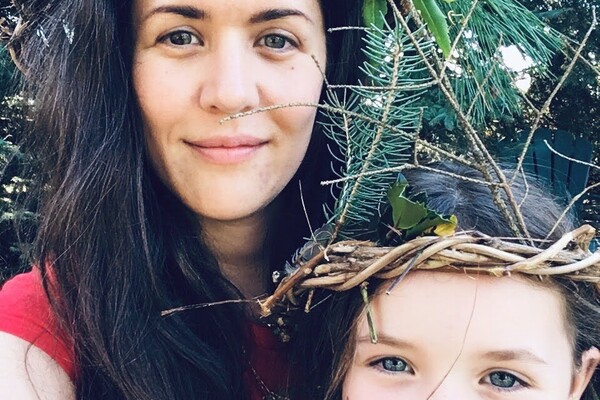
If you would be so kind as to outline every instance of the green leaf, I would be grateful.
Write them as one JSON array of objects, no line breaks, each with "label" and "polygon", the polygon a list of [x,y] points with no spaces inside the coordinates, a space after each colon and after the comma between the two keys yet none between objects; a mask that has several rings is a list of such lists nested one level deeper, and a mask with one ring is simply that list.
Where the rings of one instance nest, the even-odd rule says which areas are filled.
[{"label": "green leaf", "polygon": [[395,228],[404,231],[404,238],[408,240],[424,233],[433,233],[440,236],[450,235],[454,233],[458,223],[457,219],[454,215],[446,216],[429,209],[426,205],[427,201],[424,194],[417,195],[413,201],[404,195],[408,184],[405,178],[401,176],[398,182],[393,185],[388,192],[388,199],[392,207],[393,222]]},{"label": "green leaf", "polygon": [[428,30],[430,31],[446,58],[450,55],[451,47],[451,43],[449,35],[449,29],[446,21],[446,17],[436,2],[438,0],[412,0],[415,7],[421,14],[421,16],[427,25]]},{"label": "green leaf", "polygon": [[374,25],[380,29],[384,28],[385,20],[385,16],[388,11],[388,5],[387,0],[364,0],[362,11],[364,24],[367,27]]},{"label": "green leaf", "polygon": [[427,209],[422,205],[411,200],[404,196],[405,191],[408,184],[405,180],[392,185],[392,186],[388,192],[388,199],[392,207],[393,223],[396,228],[403,230],[412,228],[427,216]]}]

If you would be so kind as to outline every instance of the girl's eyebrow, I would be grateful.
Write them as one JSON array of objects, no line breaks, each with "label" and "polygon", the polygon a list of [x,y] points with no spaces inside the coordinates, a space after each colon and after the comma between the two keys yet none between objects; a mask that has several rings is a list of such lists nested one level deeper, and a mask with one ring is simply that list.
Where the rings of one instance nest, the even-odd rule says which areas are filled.
[{"label": "girl's eyebrow", "polygon": [[[385,333],[380,331],[377,332],[378,339],[377,344],[400,348],[407,348],[416,349],[417,347],[414,343]],[[371,337],[367,335],[368,336],[359,336],[357,339],[357,344],[372,344]]]},{"label": "girl's eyebrow", "polygon": [[514,350],[508,350],[490,351],[483,354],[483,358],[495,361],[514,361],[512,360],[534,362],[532,363],[547,365],[548,363],[544,360],[535,354],[527,350],[521,349]]},{"label": "girl's eyebrow", "polygon": [[[200,20],[209,19],[210,15],[205,11],[196,7],[188,5],[169,5],[165,6],[161,6],[153,9],[143,18],[146,20],[157,14],[175,14],[187,18]],[[303,18],[314,25],[314,21],[307,15],[298,9],[276,9],[274,8],[261,11],[251,16],[249,20],[251,24],[261,23],[293,16],[298,16]]]}]

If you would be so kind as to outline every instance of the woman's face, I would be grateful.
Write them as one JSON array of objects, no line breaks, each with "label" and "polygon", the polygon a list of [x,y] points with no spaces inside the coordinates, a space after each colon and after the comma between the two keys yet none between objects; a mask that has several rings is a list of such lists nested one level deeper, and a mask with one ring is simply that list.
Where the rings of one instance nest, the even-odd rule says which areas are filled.
[{"label": "woman's face", "polygon": [[464,274],[419,271],[411,275],[389,295],[380,294],[371,302],[375,328],[379,338],[378,344],[372,344],[369,338],[369,329],[364,317],[359,321],[355,357],[343,384],[343,398],[348,400],[387,399],[436,400],[444,399],[477,400],[482,399],[505,400],[570,400],[578,398],[589,379],[589,375],[597,363],[598,352],[595,348],[584,353],[581,368],[574,365],[572,346],[565,321],[565,308],[560,294],[550,289],[533,284],[520,277],[497,278],[486,276],[471,276]]},{"label": "woman's face", "polygon": [[316,112],[314,107],[294,107],[259,113],[222,123],[222,119],[230,115],[263,107],[293,103],[318,103],[323,81],[319,67],[324,68],[326,61],[325,34],[319,1],[313,0],[134,0],[135,41],[133,75],[134,85],[144,122],[148,153],[154,168],[162,180],[201,218],[231,221],[249,216],[261,211],[279,194],[296,172],[304,156],[310,139]]}]

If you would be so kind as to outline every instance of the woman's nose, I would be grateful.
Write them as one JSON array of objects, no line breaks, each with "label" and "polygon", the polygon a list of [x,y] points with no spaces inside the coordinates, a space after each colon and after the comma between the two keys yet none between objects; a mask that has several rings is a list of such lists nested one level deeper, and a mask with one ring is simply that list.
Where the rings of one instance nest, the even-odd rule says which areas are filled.
[{"label": "woman's nose", "polygon": [[215,112],[227,114],[231,114],[248,111],[256,108],[260,105],[257,71],[252,71],[252,53],[243,47],[232,44],[224,44],[211,53],[208,68],[204,69],[206,76],[202,78],[203,82],[200,95],[200,104],[202,108],[210,112]]}]

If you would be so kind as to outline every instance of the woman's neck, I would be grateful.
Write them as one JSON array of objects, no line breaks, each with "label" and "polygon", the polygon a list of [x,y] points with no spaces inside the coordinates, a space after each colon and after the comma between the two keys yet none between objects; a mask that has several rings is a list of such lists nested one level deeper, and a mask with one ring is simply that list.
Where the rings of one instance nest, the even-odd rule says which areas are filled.
[{"label": "woman's neck", "polygon": [[218,261],[222,272],[241,292],[245,298],[255,298],[267,293],[269,274],[269,247],[267,241],[267,234],[271,212],[264,211],[239,220],[231,221],[223,221],[207,219],[202,220],[203,239],[214,253]]}]

